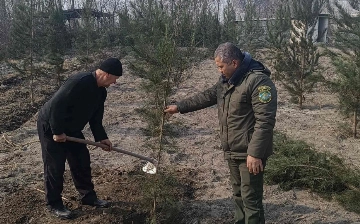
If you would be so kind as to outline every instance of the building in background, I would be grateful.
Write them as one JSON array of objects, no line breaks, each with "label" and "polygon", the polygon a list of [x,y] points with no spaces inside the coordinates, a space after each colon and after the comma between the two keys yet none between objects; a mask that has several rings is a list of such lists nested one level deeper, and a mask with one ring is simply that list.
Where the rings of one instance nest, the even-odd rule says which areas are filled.
[{"label": "building in background", "polygon": [[[347,11],[348,11],[351,16],[360,16],[360,12],[354,9],[350,4],[348,0],[328,0],[327,5],[326,3],[318,16],[316,24],[314,26],[314,30],[312,39],[316,42],[321,43],[330,43],[333,41],[332,37],[332,33],[336,31],[336,26],[332,20],[332,16],[337,17],[340,15],[338,10],[335,4],[336,2]],[[278,2],[274,0],[233,0],[232,3],[236,13],[236,23],[240,23],[244,22],[245,15],[246,9],[246,4],[253,3],[256,8],[257,18],[253,19],[259,22],[260,26],[266,30],[266,25],[268,20],[274,20],[275,16],[274,14],[276,10]],[[330,11],[334,12],[334,16],[330,14]],[[327,7],[331,7],[331,10]]]}]

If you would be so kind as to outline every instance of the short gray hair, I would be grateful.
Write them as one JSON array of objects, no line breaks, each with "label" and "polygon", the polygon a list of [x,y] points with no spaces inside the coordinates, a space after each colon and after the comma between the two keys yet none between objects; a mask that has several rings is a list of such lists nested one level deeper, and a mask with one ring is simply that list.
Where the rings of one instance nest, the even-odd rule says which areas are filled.
[{"label": "short gray hair", "polygon": [[233,44],[229,42],[227,42],[219,45],[215,51],[214,56],[214,58],[219,57],[223,63],[229,63],[233,60],[238,60],[242,61],[243,59],[243,55],[240,49]]}]

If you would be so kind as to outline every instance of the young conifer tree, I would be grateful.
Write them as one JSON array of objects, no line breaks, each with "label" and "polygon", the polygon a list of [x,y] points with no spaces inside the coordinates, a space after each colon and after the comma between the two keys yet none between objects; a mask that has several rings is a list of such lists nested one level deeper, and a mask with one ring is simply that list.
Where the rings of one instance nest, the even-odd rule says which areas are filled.
[{"label": "young conifer tree", "polygon": [[250,54],[256,57],[259,49],[265,46],[265,36],[264,34],[265,28],[262,24],[261,20],[261,16],[257,10],[258,4],[254,1],[247,1],[245,5],[244,10],[243,18],[238,22],[238,26],[237,28],[238,32],[237,43],[240,47],[246,51],[250,52]]},{"label": "young conifer tree", "polygon": [[85,67],[88,67],[90,61],[92,61],[90,56],[94,53],[99,51],[99,39],[100,35],[97,29],[97,22],[96,18],[91,12],[96,9],[95,5],[95,0],[83,0],[82,5],[83,10],[81,15],[81,19],[78,20],[78,25],[73,29],[74,44],[77,54],[81,55],[81,60],[85,63]]},{"label": "young conifer tree", "polygon": [[222,42],[228,42],[237,43],[238,41],[238,31],[236,23],[236,14],[235,9],[233,5],[231,0],[227,0],[227,1],[226,5],[224,9],[223,16],[224,17],[221,35]]},{"label": "young conifer tree", "polygon": [[216,47],[220,41],[221,34],[221,27],[219,19],[219,12],[211,0],[200,0],[198,6],[199,8],[196,14],[195,21],[195,32],[194,36],[195,40],[195,46],[201,47],[216,48]]},{"label": "young conifer tree", "polygon": [[338,95],[340,105],[340,109],[343,114],[352,118],[353,124],[353,137],[357,138],[357,128],[360,109],[360,25],[360,15],[356,13],[360,11],[360,1],[356,0],[351,0],[349,1],[351,8],[338,4],[332,5],[335,7],[330,7],[332,10],[333,17],[336,27],[331,27],[336,30],[335,35],[335,45],[337,49],[340,49],[341,54],[337,51],[331,51],[332,60],[337,70],[339,76],[337,80],[330,82],[330,86]]},{"label": "young conifer tree", "polygon": [[[152,176],[151,180],[144,181],[144,190],[144,199],[146,199],[147,209],[151,208],[149,212],[150,216],[150,223],[162,223],[160,211],[164,212],[175,205],[173,181],[174,177],[170,178],[172,170],[166,162],[166,153],[175,148],[175,142],[172,141],[173,134],[171,126],[165,119],[164,109],[173,93],[175,88],[188,77],[182,72],[187,68],[190,61],[192,62],[196,60],[189,54],[194,52],[194,48],[182,46],[188,46],[192,43],[184,43],[184,39],[178,38],[179,27],[185,26],[181,22],[172,20],[174,13],[181,13],[182,10],[172,11],[176,9],[169,4],[165,4],[161,1],[147,0],[138,0],[131,3],[128,10],[132,15],[132,17],[125,15],[125,10],[122,14],[120,23],[127,32],[127,36],[123,38],[125,40],[123,44],[131,48],[129,55],[133,57],[129,62],[129,68],[131,72],[143,80],[141,87],[144,98],[144,105],[137,110],[145,123],[147,124],[143,131],[148,137],[145,145],[147,149],[151,150],[159,162],[156,175]],[[173,22],[179,23],[175,30]],[[179,16],[181,18],[187,18]]]},{"label": "young conifer tree", "polygon": [[[290,38],[291,23],[291,19],[290,8],[288,4],[288,0],[283,0],[274,8],[276,8],[274,16],[270,14],[266,24],[266,30],[267,34],[266,41],[270,52],[268,55],[270,61],[273,67],[277,67],[279,63],[283,63],[279,60],[281,57],[281,53],[283,52],[283,48],[286,47],[286,43]],[[275,81],[278,80],[278,70],[271,71]]]},{"label": "young conifer tree", "polygon": [[62,4],[56,5],[52,0],[48,4],[47,8],[49,16],[48,20],[46,24],[47,39],[46,43],[47,47],[46,51],[47,55],[46,59],[49,64],[53,66],[54,70],[52,71],[56,74],[57,84],[59,88],[62,82],[61,75],[64,71],[63,68],[64,58],[66,47],[70,41],[68,33],[65,24],[65,19],[63,15]]},{"label": "young conifer tree", "polygon": [[36,52],[35,51],[35,12],[35,0],[29,0],[18,2],[14,7],[13,20],[11,30],[11,35],[9,51],[9,58],[8,63],[19,73],[23,76],[30,79],[29,93],[29,97],[31,105],[34,105],[35,101],[34,96],[34,84],[35,74],[34,61]]},{"label": "young conifer tree", "polygon": [[171,29],[174,34],[174,38],[179,45],[184,47],[188,44],[193,40],[194,30],[194,23],[192,18],[194,17],[195,13],[192,9],[193,4],[196,4],[196,2],[184,0],[179,0],[177,1],[170,1],[170,7],[169,12],[171,16],[172,25]]},{"label": "young conifer tree", "polygon": [[290,0],[292,13],[291,30],[291,36],[290,40],[286,41],[281,49],[281,51],[277,58],[277,62],[275,68],[279,75],[279,78],[289,93],[289,94],[293,96],[299,106],[302,110],[305,93],[310,92],[314,89],[314,85],[319,82],[322,78],[321,74],[317,73],[319,67],[318,62],[321,55],[320,54],[317,47],[314,42],[313,37],[318,16],[323,8],[324,2],[321,0]]}]

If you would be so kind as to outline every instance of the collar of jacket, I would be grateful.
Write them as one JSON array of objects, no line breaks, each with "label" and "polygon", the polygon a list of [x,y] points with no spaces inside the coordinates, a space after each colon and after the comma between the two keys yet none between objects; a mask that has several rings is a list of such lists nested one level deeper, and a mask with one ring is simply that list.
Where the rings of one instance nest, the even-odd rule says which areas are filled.
[{"label": "collar of jacket", "polygon": [[229,82],[227,83],[230,85],[236,85],[243,77],[249,70],[249,66],[251,62],[252,58],[250,54],[247,52],[243,52],[244,58],[240,65],[236,70],[230,79],[227,80],[225,76],[222,76],[222,79],[223,83]]}]

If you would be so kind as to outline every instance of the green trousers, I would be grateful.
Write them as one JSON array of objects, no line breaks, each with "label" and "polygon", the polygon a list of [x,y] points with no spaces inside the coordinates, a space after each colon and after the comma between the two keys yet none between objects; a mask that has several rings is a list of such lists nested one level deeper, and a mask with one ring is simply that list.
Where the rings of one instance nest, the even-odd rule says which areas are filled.
[{"label": "green trousers", "polygon": [[[246,159],[242,160],[233,160],[229,159],[228,164],[230,171],[230,179],[233,190],[233,196],[235,203],[235,224],[263,224],[265,223],[263,203],[262,204],[263,194],[263,177],[264,171],[256,175],[250,174],[246,165]],[[264,168],[266,161],[263,161]]]}]

